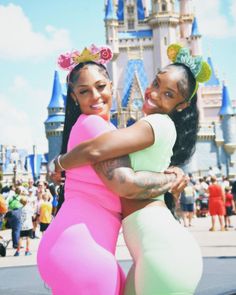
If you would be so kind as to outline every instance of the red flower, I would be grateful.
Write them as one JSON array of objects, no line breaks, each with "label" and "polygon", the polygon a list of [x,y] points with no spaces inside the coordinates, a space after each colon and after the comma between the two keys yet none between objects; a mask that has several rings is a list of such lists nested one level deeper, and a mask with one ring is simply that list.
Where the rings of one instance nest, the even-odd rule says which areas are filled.
[{"label": "red flower", "polygon": [[108,61],[112,59],[112,53],[111,49],[107,47],[108,48],[102,48],[100,52],[100,56],[101,60],[105,61],[104,62]]},{"label": "red flower", "polygon": [[69,69],[73,68],[73,63],[74,63],[72,59],[71,58],[71,54],[69,53],[65,53],[67,54],[61,54],[58,59],[58,65],[64,70],[71,70]]}]

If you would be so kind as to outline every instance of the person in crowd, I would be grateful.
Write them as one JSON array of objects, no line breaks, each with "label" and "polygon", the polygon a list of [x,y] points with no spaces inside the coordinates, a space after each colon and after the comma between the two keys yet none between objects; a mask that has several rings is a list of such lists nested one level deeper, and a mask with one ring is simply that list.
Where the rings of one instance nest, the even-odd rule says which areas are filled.
[{"label": "person in crowd", "polygon": [[1,193],[0,195],[0,231],[2,230],[3,226],[4,219],[6,212],[7,214],[8,209],[7,204],[5,199],[2,195]]},{"label": "person in crowd", "polygon": [[36,234],[36,232],[40,223],[39,219],[40,213],[40,208],[41,204],[43,201],[43,194],[47,192],[49,195],[51,200],[53,199],[51,194],[48,188],[47,187],[47,183],[41,180],[39,181],[38,181],[37,185],[36,198],[37,196],[36,203],[36,214],[34,214],[33,219],[33,225],[32,238],[39,238]]},{"label": "person in crowd", "polygon": [[226,212],[225,217],[225,225],[226,231],[229,228],[233,228],[231,221],[231,216],[236,212],[235,209],[235,202],[234,204],[233,194],[231,192],[231,187],[227,186],[225,188],[225,208]]},{"label": "person in crowd", "polygon": [[8,221],[8,223],[11,229],[12,233],[12,238],[13,248],[17,249],[20,236],[21,226],[21,219],[22,209],[22,205],[20,201],[21,197],[21,189],[18,187],[16,187],[15,191],[15,195],[8,199],[8,207],[9,211],[6,213],[6,217]]},{"label": "person in crowd", "polygon": [[37,192],[37,188],[34,183],[34,180],[31,178],[29,178],[28,181],[28,191],[31,190],[33,195],[36,196]]},{"label": "person in crowd", "polygon": [[[175,143],[177,130],[177,144],[174,149],[173,162],[178,159],[182,163],[191,156],[196,140],[197,122],[198,114],[196,107],[197,76],[192,73],[189,67],[181,63],[182,57],[189,52],[182,50],[175,44],[170,50],[170,54],[173,58],[173,51],[180,51],[179,62],[169,66],[159,72],[153,83],[146,93],[146,99],[143,109],[147,116],[139,122],[128,128],[107,133],[101,136],[95,142],[100,144],[96,151],[98,155],[97,159],[103,160],[113,156],[117,156],[137,151],[134,155],[133,161],[130,153],[131,163],[138,171],[147,169],[148,166],[151,171],[154,166],[162,171],[168,167],[172,154],[172,149]],[[201,274],[202,262],[198,246],[189,233],[180,226],[175,220],[171,219],[162,199],[153,201],[139,202],[122,198],[124,220],[123,225],[125,232],[126,241],[135,263],[128,277],[126,291],[127,295],[134,290],[134,272],[140,279],[140,283],[135,282],[135,287],[140,294],[152,294],[153,290],[163,292],[175,292],[181,290],[194,290]],[[133,249],[133,243],[131,237],[139,239],[143,235],[154,237],[153,233],[154,227],[144,226],[145,230],[140,233],[138,229],[145,224],[149,224],[148,216],[153,218],[155,226],[160,222],[155,216],[165,221],[169,239],[173,239],[173,233],[178,232],[182,237],[177,247],[186,255],[183,244],[190,244],[195,257],[195,271],[190,280],[191,284],[176,279],[176,274],[170,271],[164,275],[163,265],[158,264],[155,255],[138,257]],[[115,168],[107,163],[103,163],[102,167],[86,155],[86,149],[91,141],[82,144],[67,155],[58,157],[56,161],[57,166],[69,168],[70,164],[74,167],[88,163],[96,164],[95,169],[107,186],[123,196],[127,195],[127,190],[119,189],[119,185],[113,186],[111,181],[116,173],[111,173]],[[85,79],[80,72],[78,76],[78,84],[73,85],[73,100],[87,111],[94,106],[94,110],[103,108],[104,100],[99,102],[99,95],[93,104],[85,99],[92,92],[88,83],[89,78]],[[160,242],[164,237],[160,231],[157,239],[151,242],[147,237],[147,244],[155,250],[152,254],[159,252],[163,247]],[[191,142],[181,141],[181,135],[186,134],[183,130],[189,124],[185,123],[179,124],[182,118],[191,117],[192,124],[187,133]],[[144,265],[148,265],[151,258],[153,274],[145,267],[140,269],[135,262],[139,261]],[[188,146],[188,153],[181,154],[180,150],[184,150],[184,145]],[[67,170],[66,179],[68,181],[68,174],[73,174],[73,170]],[[78,159],[77,155],[79,150],[83,164]],[[161,282],[157,279],[164,276],[166,280]],[[187,264],[182,269],[182,279],[185,271]],[[134,235],[130,233],[131,228],[136,229]],[[194,128],[195,136],[189,136]],[[95,125],[91,118],[90,127]],[[153,163],[154,153],[157,162]],[[150,159],[147,164],[143,159]],[[148,193],[143,198],[151,197]],[[72,130],[76,129],[77,121]],[[166,139],[166,129],[169,134]],[[168,253],[175,253],[169,249]],[[163,254],[161,250],[158,257]],[[68,164],[63,164],[60,159]],[[170,285],[170,280],[175,283]],[[70,149],[75,145],[69,145]],[[161,148],[165,148],[165,154]],[[141,169],[141,163],[145,163]],[[176,259],[176,253],[172,258]],[[142,272],[146,269],[146,275]],[[157,141],[159,148],[155,145]],[[138,252],[142,254],[142,249]],[[177,159],[174,156],[178,155]]]},{"label": "person in crowd", "polygon": [[236,209],[236,180],[233,180],[232,183],[231,194],[232,192],[234,200],[235,206]]},{"label": "person in crowd", "polygon": [[52,196],[52,213],[53,217],[55,217],[57,212],[58,202],[58,196],[57,192],[56,187],[52,182],[48,187],[49,190]]},{"label": "person in crowd", "polygon": [[52,208],[53,210],[51,199],[51,195],[49,191],[47,191],[42,194],[42,202],[40,203],[39,212],[40,232],[41,230],[42,234],[45,232],[51,222],[52,218]]},{"label": "person in crowd", "polygon": [[194,213],[195,195],[195,190],[193,185],[189,184],[185,187],[185,188],[181,195],[180,200],[182,212],[182,216],[184,224],[185,227],[190,226],[191,228],[192,224],[192,221]]},{"label": "person in crowd", "polygon": [[30,248],[30,240],[32,233],[33,226],[32,217],[34,213],[33,209],[31,205],[28,201],[28,199],[26,196],[22,196],[20,200],[21,205],[22,203],[21,221],[21,226],[20,237],[18,242],[18,246],[14,256],[19,256],[20,254],[20,250],[22,246],[22,239],[25,238],[26,240],[25,256],[27,256],[31,255]]},{"label": "person in crowd", "polygon": [[208,187],[209,201],[209,212],[211,216],[211,226],[210,231],[215,231],[216,229],[216,216],[218,216],[218,218],[220,225],[220,229],[221,231],[225,231],[224,217],[225,215],[225,193],[220,184],[218,184],[216,176],[212,176],[211,179],[211,183]]}]

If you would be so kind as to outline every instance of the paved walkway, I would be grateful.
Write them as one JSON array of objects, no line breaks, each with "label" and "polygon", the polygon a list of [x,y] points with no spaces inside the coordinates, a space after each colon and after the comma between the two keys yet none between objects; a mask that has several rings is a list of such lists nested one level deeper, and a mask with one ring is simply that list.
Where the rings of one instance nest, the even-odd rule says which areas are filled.
[{"label": "paved walkway", "polygon": [[[193,221],[193,226],[188,229],[194,236],[198,242],[202,249],[203,257],[220,257],[224,256],[231,257],[236,257],[236,230],[231,228],[229,231],[221,232],[222,231],[209,232],[210,224],[210,216],[205,218],[195,218]],[[31,248],[32,256],[24,257],[24,249],[21,250],[21,255],[18,257],[14,257],[15,249],[12,249],[11,243],[9,244],[6,257],[0,257],[0,267],[22,266],[29,265],[36,265],[36,254],[40,239],[31,240]],[[118,260],[131,260],[130,256],[123,239],[122,233],[120,233],[117,247],[116,256]],[[0,231],[0,235],[10,240],[10,229],[5,231]],[[232,225],[236,228],[236,216],[232,216]],[[25,241],[23,241],[23,246],[25,246]]]},{"label": "paved walkway", "polygon": [[[234,227],[228,231],[223,232],[219,231],[213,232],[209,232],[210,222],[210,217],[202,218],[194,218],[192,227],[188,229],[194,236],[201,247],[204,259],[204,270],[202,278],[195,295],[223,295],[236,294],[236,282],[235,278],[236,270],[236,216],[232,216],[232,223]],[[0,294],[6,295],[41,294],[50,294],[50,291],[45,288],[38,274],[36,266],[36,257],[39,239],[34,239],[32,242],[31,252],[32,250],[32,256],[24,256],[24,249],[19,257],[13,257],[15,250],[11,248],[11,243],[8,247],[6,257],[0,257],[0,273],[2,280],[0,282]],[[126,273],[131,266],[131,259],[123,239],[122,233],[120,233],[117,247],[116,256]],[[0,231],[0,235],[10,239],[10,230]],[[15,279],[13,285],[12,277],[20,279]],[[27,281],[23,283],[23,278],[27,278]],[[28,280],[29,276],[32,279]]]}]

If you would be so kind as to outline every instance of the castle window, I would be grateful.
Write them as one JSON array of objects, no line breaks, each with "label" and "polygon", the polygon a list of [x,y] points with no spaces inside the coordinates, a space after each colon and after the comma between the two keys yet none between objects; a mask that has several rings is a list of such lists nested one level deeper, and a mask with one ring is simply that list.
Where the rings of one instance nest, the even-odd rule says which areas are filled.
[{"label": "castle window", "polygon": [[130,30],[134,29],[134,20],[128,20],[128,29]]},{"label": "castle window", "polygon": [[162,4],[162,10],[164,13],[167,9],[166,8],[166,4]]},{"label": "castle window", "polygon": [[132,6],[128,6],[127,8],[127,12],[129,15],[133,15],[134,13],[134,7]]}]

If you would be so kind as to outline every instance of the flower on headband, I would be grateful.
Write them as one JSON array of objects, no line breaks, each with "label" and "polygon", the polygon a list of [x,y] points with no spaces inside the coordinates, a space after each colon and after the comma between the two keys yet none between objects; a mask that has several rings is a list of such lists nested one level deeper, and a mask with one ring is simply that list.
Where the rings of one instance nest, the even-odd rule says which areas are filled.
[{"label": "flower on headband", "polygon": [[182,63],[189,67],[195,78],[198,75],[201,69],[202,59],[201,57],[197,57],[195,58],[191,56],[188,48],[181,48],[179,51],[177,56],[175,62],[180,63]]},{"label": "flower on headband", "polygon": [[95,46],[93,43],[90,48],[85,47],[83,51],[81,53],[78,51],[74,51],[70,53],[62,54],[59,56],[58,60],[58,64],[62,69],[71,71],[74,67],[80,63],[84,62],[93,61],[101,64],[105,64],[109,62],[112,58],[113,55],[111,49],[107,46],[100,47],[100,48]]},{"label": "flower on headband", "polygon": [[190,70],[194,76],[197,82],[205,82],[209,80],[211,75],[211,69],[209,65],[204,61],[203,60],[201,56],[199,56],[193,57],[190,53],[189,49],[185,48],[178,44],[172,44],[168,47],[167,52],[167,54],[170,60],[176,63],[181,63],[187,66]]},{"label": "flower on headband", "polygon": [[69,71],[73,69],[74,65],[74,63],[71,57],[71,54],[73,53],[64,53],[66,54],[61,54],[59,57],[57,62],[59,67],[64,70],[69,70]]},{"label": "flower on headband", "polygon": [[107,61],[111,60],[113,55],[111,49],[108,47],[104,48],[103,46],[100,52],[100,61],[102,64],[107,62]]}]

